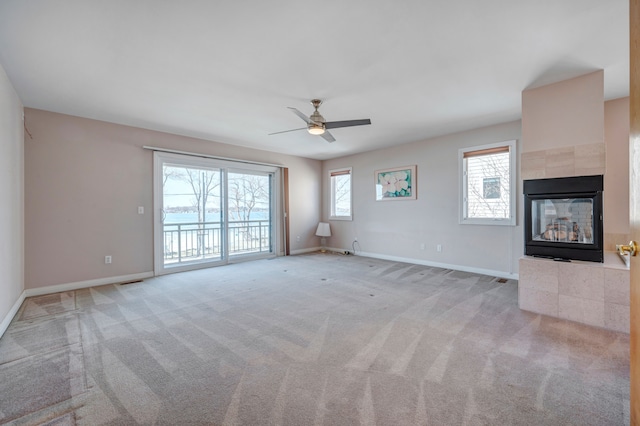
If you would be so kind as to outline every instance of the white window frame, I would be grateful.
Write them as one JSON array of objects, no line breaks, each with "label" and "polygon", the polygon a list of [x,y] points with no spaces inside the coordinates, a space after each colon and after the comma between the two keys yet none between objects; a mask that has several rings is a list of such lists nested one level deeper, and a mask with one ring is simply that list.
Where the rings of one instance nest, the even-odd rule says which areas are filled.
[{"label": "white window frame", "polygon": [[[459,149],[459,174],[460,178],[459,199],[459,224],[484,225],[516,226],[516,196],[517,186],[516,161],[517,157],[516,152],[517,140],[511,140],[502,142]],[[501,148],[508,148],[509,152],[509,218],[469,218],[467,214],[468,185],[465,154],[482,151],[488,151]]]},{"label": "white window frame", "polygon": [[[330,199],[330,203],[329,220],[340,220],[351,221],[353,218],[353,180],[352,167],[345,167],[347,168],[333,169],[328,171],[329,183]],[[350,214],[348,215],[335,215],[336,208],[335,203],[336,196],[335,191],[334,180],[334,176],[340,175],[344,175],[348,174],[350,178],[349,183],[350,186],[349,191],[350,198],[349,196]]]}]

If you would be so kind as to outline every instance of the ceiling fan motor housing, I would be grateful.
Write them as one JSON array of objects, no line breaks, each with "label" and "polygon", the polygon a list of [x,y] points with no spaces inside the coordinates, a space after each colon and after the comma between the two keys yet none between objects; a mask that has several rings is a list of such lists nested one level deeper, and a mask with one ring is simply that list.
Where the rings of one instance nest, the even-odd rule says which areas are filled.
[{"label": "ceiling fan motor housing", "polygon": [[315,109],[309,118],[310,122],[308,124],[308,129],[309,133],[316,135],[322,135],[325,131],[325,120],[323,116],[319,113],[318,108],[322,102],[321,100],[315,99],[311,101],[311,102]]},{"label": "ceiling fan motor housing", "polygon": [[322,123],[322,124],[325,123],[325,120],[321,114],[317,111],[315,111],[310,117],[310,121],[312,121],[319,124]]},{"label": "ceiling fan motor housing", "polygon": [[322,102],[321,100],[317,99],[313,99],[311,102],[315,109],[315,110],[311,115],[309,118],[311,122],[312,121],[319,124],[321,123],[324,124],[325,120],[323,116],[319,113],[318,109]]}]

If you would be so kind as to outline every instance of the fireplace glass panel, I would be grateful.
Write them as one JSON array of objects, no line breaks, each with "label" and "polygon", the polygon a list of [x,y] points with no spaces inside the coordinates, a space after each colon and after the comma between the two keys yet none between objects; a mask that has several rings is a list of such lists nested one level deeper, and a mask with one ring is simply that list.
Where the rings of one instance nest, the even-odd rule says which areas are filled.
[{"label": "fireplace glass panel", "polygon": [[532,241],[558,242],[580,244],[593,244],[594,222],[593,223],[594,210],[592,198],[566,198],[560,199],[549,198],[532,200]]}]

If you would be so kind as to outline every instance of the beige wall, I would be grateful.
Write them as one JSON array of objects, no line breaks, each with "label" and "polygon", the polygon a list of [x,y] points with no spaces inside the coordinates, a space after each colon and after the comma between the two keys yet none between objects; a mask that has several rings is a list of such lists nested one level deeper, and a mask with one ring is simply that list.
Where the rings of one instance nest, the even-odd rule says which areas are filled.
[{"label": "beige wall", "polygon": [[606,154],[606,170],[604,182],[604,236],[605,250],[615,250],[615,245],[630,241],[629,217],[629,97],[605,102],[605,132]]},{"label": "beige wall", "polygon": [[[291,249],[295,251],[316,246],[317,242],[313,234],[320,215],[320,161],[245,148],[32,109],[25,109],[26,119],[34,139],[25,139],[25,250],[26,254],[25,285],[29,289],[145,273],[153,271],[152,172],[152,152],[141,148],[145,145],[283,165],[289,168],[290,184],[290,219],[291,235],[301,235],[300,242],[292,238]],[[105,254],[114,257],[111,265],[104,265]],[[144,206],[145,215],[138,215],[137,206]]]},{"label": "beige wall", "polygon": [[24,180],[23,167],[24,163],[23,138],[22,104],[16,93],[3,68],[0,65],[0,337],[5,330],[24,291],[23,266],[23,190]]},{"label": "beige wall", "polygon": [[604,139],[604,72],[600,70],[586,75],[533,89],[522,91],[522,125],[523,153],[581,145],[602,144]]},{"label": "beige wall", "polygon": [[[520,219],[517,226],[484,226],[459,224],[459,182],[458,149],[509,140],[519,140],[521,129],[520,120],[396,147],[325,161],[323,165],[323,219],[328,219],[329,201],[328,170],[343,167],[353,166],[353,221],[331,221],[332,235],[328,241],[328,247],[351,250],[353,238],[358,237],[361,252],[369,255],[415,261],[419,263],[447,265],[465,270],[481,270],[489,273],[498,272],[505,277],[517,271],[517,261],[523,252],[523,232]],[[374,170],[417,164],[417,200],[387,201],[375,201]],[[437,243],[442,245],[442,252],[436,252]],[[521,195],[521,186],[518,185],[517,193]]]}]

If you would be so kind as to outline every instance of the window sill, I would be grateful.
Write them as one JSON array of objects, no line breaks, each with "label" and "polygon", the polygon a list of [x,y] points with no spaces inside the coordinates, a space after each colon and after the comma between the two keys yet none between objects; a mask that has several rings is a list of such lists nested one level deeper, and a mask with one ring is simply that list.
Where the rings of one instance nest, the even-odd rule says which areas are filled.
[{"label": "window sill", "polygon": [[500,226],[516,226],[515,219],[463,219],[459,221],[459,224],[466,225],[479,225]]},{"label": "window sill", "polygon": [[333,216],[329,217],[330,222],[331,221],[353,221],[352,216]]}]

